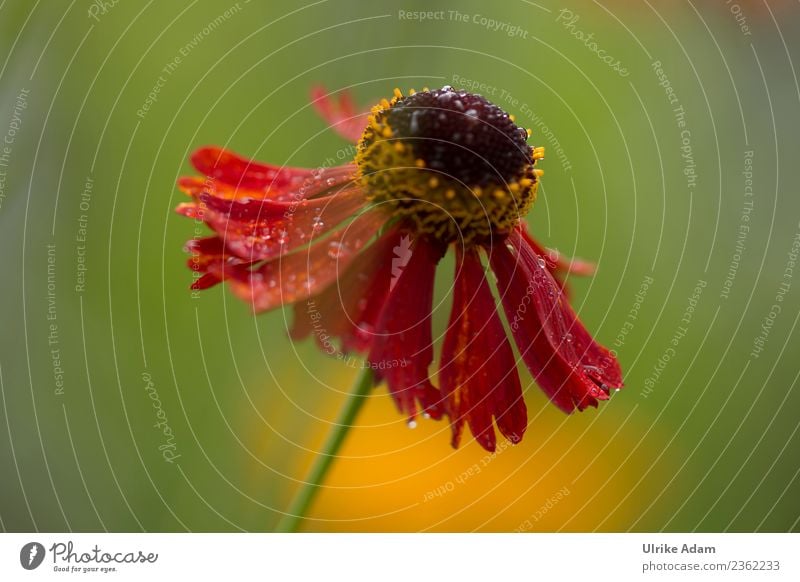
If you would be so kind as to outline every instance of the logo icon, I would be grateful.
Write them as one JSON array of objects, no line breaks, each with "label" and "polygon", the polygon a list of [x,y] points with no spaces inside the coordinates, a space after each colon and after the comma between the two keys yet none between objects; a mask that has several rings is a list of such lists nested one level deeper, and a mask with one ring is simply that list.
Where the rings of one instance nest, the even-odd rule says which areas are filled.
[{"label": "logo icon", "polygon": [[37,542],[29,542],[23,546],[20,552],[20,562],[23,568],[27,570],[33,570],[40,566],[45,557],[45,549],[43,545]]},{"label": "logo icon", "polygon": [[393,248],[394,256],[392,260],[391,271],[390,291],[393,289],[404,269],[408,263],[413,252],[410,236],[408,235],[401,238],[398,245]]}]

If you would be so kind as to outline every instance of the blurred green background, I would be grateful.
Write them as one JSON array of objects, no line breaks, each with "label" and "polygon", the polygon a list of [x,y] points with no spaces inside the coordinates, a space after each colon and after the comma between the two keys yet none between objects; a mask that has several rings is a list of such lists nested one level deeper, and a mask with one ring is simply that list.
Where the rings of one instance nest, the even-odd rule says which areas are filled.
[{"label": "blurred green background", "polygon": [[[199,145],[218,144],[271,163],[314,167],[346,146],[308,106],[308,88],[319,82],[333,90],[351,87],[360,103],[369,104],[399,88],[483,83],[482,91],[533,130],[532,143],[546,146],[545,179],[529,222],[538,239],[566,254],[598,261],[596,277],[572,282],[576,308],[599,340],[619,352],[627,387],[601,408],[568,417],[549,404],[525,372],[530,427],[522,444],[490,457],[472,440],[453,452],[446,424],[427,421],[410,431],[382,387],[375,391],[303,528],[307,531],[797,531],[800,508],[797,364],[800,272],[795,269],[800,203],[791,174],[799,152],[800,94],[794,62],[800,54],[800,7],[788,2],[502,2],[219,2],[0,2],[0,203],[2,328],[0,339],[0,526],[5,531],[109,530],[113,531],[272,530],[297,489],[356,371],[286,337],[289,309],[257,317],[220,286],[193,299],[182,246],[196,226],[172,211],[185,198],[173,187],[178,176],[191,173],[186,157]],[[413,20],[405,12],[443,10],[437,20]],[[446,325],[447,311],[435,313],[436,326]]]}]

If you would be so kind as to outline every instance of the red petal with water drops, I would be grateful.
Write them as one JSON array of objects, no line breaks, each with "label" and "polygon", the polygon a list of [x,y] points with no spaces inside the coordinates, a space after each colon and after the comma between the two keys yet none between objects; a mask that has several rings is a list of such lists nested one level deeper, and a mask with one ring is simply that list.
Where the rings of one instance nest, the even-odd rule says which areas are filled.
[{"label": "red petal with water drops", "polygon": [[384,378],[400,411],[413,420],[418,410],[418,402],[422,410],[434,418],[441,417],[440,395],[430,382],[428,368],[433,359],[433,348],[431,334],[431,316],[435,270],[438,263],[446,251],[446,246],[431,239],[420,237],[413,241],[407,235],[394,250],[389,294],[376,327],[376,335],[367,359],[374,370],[377,382]]},{"label": "red petal with water drops", "polygon": [[208,146],[197,149],[191,156],[191,162],[196,169],[207,176],[228,185],[247,190],[280,191],[311,175],[313,170],[302,168],[283,167],[260,163],[243,157],[228,150],[214,146]]},{"label": "red petal with water drops", "polygon": [[187,264],[190,269],[198,274],[190,286],[191,290],[204,290],[222,282],[224,277],[232,277],[238,272],[240,277],[244,277],[251,267],[252,262],[245,261],[225,253],[221,238],[212,237],[218,241],[222,250],[218,252],[198,251],[191,241],[184,247],[192,256],[187,260]]},{"label": "red petal with water drops", "polygon": [[559,285],[546,268],[546,260],[531,248],[519,232],[512,232],[506,240],[510,249],[501,243],[491,249],[491,265],[498,278],[498,288],[511,330],[524,361],[540,386],[555,404],[568,413],[576,407],[580,410],[608,398],[609,389],[622,387],[621,371],[615,358],[604,348],[595,342],[574,313]]},{"label": "red petal with water drops", "polygon": [[[281,174],[285,179],[276,179],[268,183],[262,183],[255,180],[244,180],[239,183],[233,183],[211,177],[181,177],[178,181],[178,188],[196,199],[205,193],[218,199],[243,201],[260,200],[282,201],[292,203],[333,193],[340,187],[352,182],[356,173],[355,164],[345,164],[339,166],[310,170],[292,169],[290,176]],[[233,179],[237,172],[228,172],[228,179]]]},{"label": "red petal with water drops", "polygon": [[226,253],[222,239],[216,235],[204,238],[192,239],[185,244],[184,250],[192,256],[187,261],[188,267],[197,274],[191,286],[191,290],[204,290],[219,283],[223,280],[217,275],[208,272],[210,265],[216,271],[220,271],[216,267],[224,262],[228,264],[228,271],[235,269],[247,269],[251,263],[231,256]]},{"label": "red petal with water drops", "polygon": [[338,133],[344,138],[354,143],[358,142],[368,121],[369,111],[357,111],[349,90],[344,90],[339,93],[338,98],[332,94],[328,94],[324,87],[317,86],[311,89],[312,104],[320,116]]},{"label": "red petal with water drops", "polygon": [[[545,300],[540,308],[542,313],[549,313],[553,314],[551,319],[562,331],[567,341],[559,346],[570,362],[579,359],[584,372],[608,388],[621,388],[623,384],[621,369],[615,357],[605,348],[596,342],[580,321],[568,302],[563,297],[557,302],[553,301],[553,296],[548,293],[544,295]],[[518,247],[519,255],[532,272],[540,264],[540,258],[525,240],[512,236],[508,242]]]},{"label": "red petal with water drops", "polygon": [[501,433],[513,443],[520,441],[527,426],[527,414],[517,370],[516,361],[501,321],[497,313],[495,301],[485,277],[483,267],[476,251],[469,250],[459,254],[451,315],[443,346],[439,374],[441,388],[446,410],[451,420],[453,448],[458,446],[464,421],[468,424],[473,435],[483,448],[491,452],[495,450],[496,442],[492,420],[493,415]]},{"label": "red petal with water drops", "polygon": [[313,334],[316,340],[324,350],[330,352],[328,337],[337,337],[341,339],[341,350],[345,353],[352,351],[362,352],[368,350],[375,336],[374,329],[389,292],[393,254],[392,249],[399,245],[401,234],[400,229],[391,229],[361,253],[356,261],[331,285],[320,294],[296,305],[291,337],[296,340],[305,338]]},{"label": "red petal with water drops", "polygon": [[596,267],[594,263],[575,258],[565,258],[559,251],[541,246],[529,233],[527,229],[524,225],[519,225],[518,230],[522,236],[535,253],[545,259],[548,270],[555,276],[564,273],[579,276],[590,276],[595,273]]},{"label": "red petal with water drops", "polygon": [[189,261],[189,265],[192,270],[197,271],[205,272],[207,264],[216,258],[224,255],[224,245],[221,239],[216,235],[207,237],[192,239],[185,244],[184,251],[192,255]]},{"label": "red petal with water drops", "polygon": [[362,189],[353,187],[326,197],[289,203],[266,200],[237,201],[223,200],[204,194],[199,197],[203,220],[222,238],[229,253],[250,261],[271,259],[287,253],[308,243],[313,239],[317,239],[357,213],[364,204],[364,194]]},{"label": "red petal with water drops", "polygon": [[259,312],[303,300],[319,293],[333,282],[357,257],[361,249],[374,237],[386,220],[385,213],[374,208],[359,216],[346,226],[320,240],[314,242],[309,247],[264,263],[250,270],[243,270],[240,265],[234,265],[231,272],[228,262],[209,265],[207,271],[227,281],[236,295],[251,304],[255,312]]}]

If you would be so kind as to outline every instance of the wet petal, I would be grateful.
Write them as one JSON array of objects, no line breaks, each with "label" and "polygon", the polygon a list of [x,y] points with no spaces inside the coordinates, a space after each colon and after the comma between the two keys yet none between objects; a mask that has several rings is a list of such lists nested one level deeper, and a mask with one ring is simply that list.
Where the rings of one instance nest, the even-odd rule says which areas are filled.
[{"label": "wet petal", "polygon": [[338,99],[332,94],[328,94],[324,87],[316,86],[311,91],[312,104],[320,116],[338,133],[344,138],[354,143],[358,142],[367,123],[369,111],[356,111],[350,92],[346,90],[339,92]]},{"label": "wet petal", "polygon": [[524,361],[540,386],[557,406],[570,413],[576,406],[580,411],[589,405],[596,406],[598,401],[607,399],[610,388],[622,387],[621,371],[616,360],[605,348],[596,343],[578,319],[558,284],[547,269],[543,258],[530,247],[519,232],[513,232],[506,241],[512,250],[501,244],[491,250],[491,265],[498,278],[498,287],[508,322]]},{"label": "wet petal", "polygon": [[[280,178],[264,184],[257,179],[244,179],[240,182],[233,181],[239,170],[229,171],[225,175],[231,182],[209,176],[203,177],[193,176],[180,178],[177,183],[180,190],[195,198],[205,194],[224,200],[261,200],[266,199],[291,203],[332,193],[337,188],[353,181],[356,171],[355,164],[346,164],[338,166],[313,170],[293,169],[287,175],[282,168]],[[216,171],[207,168],[206,171]]]},{"label": "wet petal", "polygon": [[295,315],[291,335],[294,340],[303,339],[313,333],[318,343],[326,341],[328,336],[341,338],[341,350],[346,353],[352,351],[362,352],[368,350],[375,336],[374,329],[387,297],[390,285],[393,254],[392,250],[399,244],[401,233],[399,229],[392,229],[361,253],[358,257],[338,279],[321,293],[295,306]]},{"label": "wet petal", "polygon": [[[562,296],[557,302],[550,293],[542,294],[543,301],[540,309],[542,314],[548,313],[552,316],[545,321],[552,321],[556,330],[562,333],[562,340],[558,345],[559,349],[567,355],[568,361],[580,360],[585,373],[609,388],[618,388],[623,385],[621,371],[617,361],[608,350],[596,342],[580,321],[568,301]],[[513,245],[518,246],[519,256],[526,264],[531,272],[534,272],[540,258],[524,239],[513,237],[508,241]]]},{"label": "wet petal", "polygon": [[527,229],[524,225],[519,225],[518,230],[527,243],[537,255],[545,259],[547,268],[554,276],[566,273],[578,276],[590,276],[595,273],[596,267],[594,263],[575,258],[565,258],[559,251],[541,246],[529,233]]},{"label": "wet petal", "polygon": [[308,169],[276,166],[257,162],[243,157],[228,150],[214,146],[208,146],[197,149],[191,156],[191,162],[197,170],[208,177],[219,181],[227,185],[249,190],[281,190],[312,174],[312,170]]},{"label": "wet petal", "polygon": [[367,360],[375,371],[376,382],[385,379],[399,409],[411,419],[415,418],[418,403],[425,412],[438,419],[441,415],[439,393],[430,382],[428,368],[433,359],[433,350],[431,334],[431,316],[434,279],[436,266],[446,251],[445,246],[433,240],[421,237],[413,241],[405,236],[393,250],[390,292],[376,327],[376,334]]},{"label": "wet petal", "polygon": [[227,281],[236,295],[251,304],[255,312],[259,312],[302,300],[319,293],[334,281],[340,273],[358,257],[360,251],[377,233],[387,218],[381,210],[372,209],[359,216],[346,226],[314,243],[309,247],[264,263],[250,270],[242,270],[238,264],[231,271],[227,262],[209,265],[208,271]]},{"label": "wet petal", "polygon": [[487,451],[495,451],[496,442],[492,420],[494,416],[501,433],[514,443],[520,441],[527,425],[527,414],[516,366],[516,360],[497,312],[495,301],[485,277],[478,254],[473,250],[460,255],[457,267],[453,303],[449,324],[444,340],[439,375],[445,407],[451,420],[453,448],[458,446],[464,420],[477,440]]},{"label": "wet petal", "polygon": [[184,251],[192,255],[189,265],[192,270],[199,271],[205,271],[205,265],[216,257],[224,256],[224,245],[221,238],[216,235],[207,237],[192,239],[185,244]]},{"label": "wet petal", "polygon": [[191,290],[204,290],[223,281],[221,265],[225,264],[225,272],[228,277],[235,271],[246,273],[252,265],[252,261],[247,261],[228,254],[221,238],[216,236],[197,239],[192,239],[186,243],[184,250],[192,256],[187,261],[187,266],[197,274],[191,286]]},{"label": "wet petal", "polygon": [[330,196],[291,203],[262,200],[237,201],[223,200],[204,194],[199,197],[199,208],[203,210],[200,217],[222,238],[229,253],[250,261],[271,259],[289,252],[319,238],[358,212],[365,205],[364,191],[359,188],[349,188]]}]

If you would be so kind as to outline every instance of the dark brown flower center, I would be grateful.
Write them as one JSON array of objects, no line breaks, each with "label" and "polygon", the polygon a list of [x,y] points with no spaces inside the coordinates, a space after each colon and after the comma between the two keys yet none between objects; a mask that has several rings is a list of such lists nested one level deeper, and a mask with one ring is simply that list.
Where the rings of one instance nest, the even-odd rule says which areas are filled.
[{"label": "dark brown flower center", "polygon": [[532,148],[527,144],[528,132],[514,123],[513,117],[481,96],[445,87],[441,90],[425,91],[404,96],[397,89],[391,101],[384,100],[374,108],[360,141],[357,159],[360,175],[371,200],[384,206],[396,216],[411,219],[421,231],[432,234],[446,242],[458,240],[477,242],[509,232],[527,212],[535,199],[539,170],[534,170],[535,161],[543,157],[543,148]]},{"label": "dark brown flower center", "polygon": [[520,177],[526,167],[532,164],[532,149],[527,143],[527,131],[517,126],[507,113],[481,96],[445,87],[443,89],[418,93],[398,100],[388,113],[387,120],[396,137],[402,138],[426,166],[468,186],[483,186],[508,183]]}]

